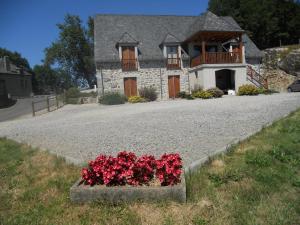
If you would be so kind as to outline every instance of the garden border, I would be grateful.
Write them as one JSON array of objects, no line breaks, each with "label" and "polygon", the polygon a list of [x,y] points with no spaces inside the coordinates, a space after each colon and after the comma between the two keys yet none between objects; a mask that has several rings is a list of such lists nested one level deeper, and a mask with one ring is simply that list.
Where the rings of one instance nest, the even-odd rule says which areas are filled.
[{"label": "garden border", "polygon": [[118,203],[127,202],[144,201],[149,202],[168,201],[166,200],[174,201],[182,203],[186,203],[186,186],[184,174],[184,169],[181,178],[181,183],[171,186],[116,186],[108,187],[104,185],[97,185],[91,186],[82,184],[82,179],[79,179],[70,189],[70,198],[72,202],[77,203],[84,203],[96,201],[104,202],[108,202],[114,204]]}]

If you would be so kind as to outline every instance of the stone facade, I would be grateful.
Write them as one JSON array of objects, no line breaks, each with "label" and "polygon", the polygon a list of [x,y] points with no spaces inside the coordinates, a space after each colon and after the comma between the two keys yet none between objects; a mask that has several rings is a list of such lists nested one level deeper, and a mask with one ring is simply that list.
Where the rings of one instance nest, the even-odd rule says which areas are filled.
[{"label": "stone facade", "polygon": [[102,68],[97,70],[97,74],[98,90],[100,94],[111,91],[115,92],[124,93],[124,78],[131,77],[135,77],[137,81],[137,88],[138,90],[143,87],[147,87],[154,86],[157,91],[158,99],[169,99],[168,86],[168,76],[179,75],[180,77],[180,90],[189,93],[198,86],[205,89],[216,87],[216,79],[215,72],[221,70],[231,70],[234,74],[235,91],[237,91],[240,86],[248,83],[246,76],[246,64],[216,64],[212,65],[208,64],[199,66],[192,69],[188,67],[188,63],[184,61],[182,68],[179,70],[167,70],[164,61],[147,61],[145,62],[140,62],[137,71],[132,71],[126,72],[121,70],[120,63],[110,63],[102,64]]},{"label": "stone facade", "polygon": [[183,63],[184,65],[182,68],[177,70],[167,70],[165,64],[164,60],[161,61],[145,61],[139,62],[138,69],[137,71],[122,71],[119,63],[109,63],[102,65],[102,68],[97,70],[97,76],[98,90],[101,95],[103,92],[116,91],[124,94],[124,78],[129,77],[136,77],[138,90],[143,87],[148,87],[152,86],[156,88],[157,93],[159,99],[169,99],[168,88],[168,76],[175,75],[180,75],[180,91],[184,91],[189,92],[189,82],[188,75],[189,77],[188,69],[185,65],[187,63]]}]

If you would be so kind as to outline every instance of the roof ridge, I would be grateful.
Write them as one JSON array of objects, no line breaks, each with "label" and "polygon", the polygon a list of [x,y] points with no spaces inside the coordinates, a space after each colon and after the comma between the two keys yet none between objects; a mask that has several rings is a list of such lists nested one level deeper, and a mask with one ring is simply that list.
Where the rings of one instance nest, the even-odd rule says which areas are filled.
[{"label": "roof ridge", "polygon": [[200,16],[198,15],[176,15],[172,14],[168,15],[156,14],[158,15],[154,14],[118,14],[110,13],[112,14],[108,13],[99,13],[94,15],[96,16],[94,17],[99,16],[129,16],[127,17],[136,16],[153,17],[169,17],[167,16],[174,17],[188,17],[192,18]]}]

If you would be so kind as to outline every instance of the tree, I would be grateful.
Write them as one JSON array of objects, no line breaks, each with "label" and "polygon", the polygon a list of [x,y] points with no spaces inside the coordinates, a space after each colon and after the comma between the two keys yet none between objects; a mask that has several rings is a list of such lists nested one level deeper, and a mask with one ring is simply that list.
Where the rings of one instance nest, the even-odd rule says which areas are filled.
[{"label": "tree", "polygon": [[298,43],[300,36],[300,5],[299,1],[291,0],[210,0],[209,3],[208,9],[219,16],[232,16],[249,35],[260,48],[264,48],[278,46],[281,41],[284,44],[293,44]]},{"label": "tree", "polygon": [[74,81],[79,86],[87,86],[92,87],[95,82],[95,68],[93,60],[93,20],[89,17],[88,24],[88,28],[85,28],[82,24],[82,22],[78,16],[70,15],[69,14],[65,16],[64,23],[60,24],[56,24],[59,30],[59,39],[52,43],[50,47],[45,49],[45,64],[49,66],[55,66],[66,75],[70,75],[70,80]]},{"label": "tree", "polygon": [[8,56],[10,61],[11,62],[16,65],[16,66],[21,67],[30,71],[31,71],[31,69],[27,59],[21,56],[21,54],[17,52],[13,52],[6,49],[0,47],[0,57]]},{"label": "tree", "polygon": [[51,92],[59,93],[63,90],[69,89],[70,87],[74,86],[74,83],[70,78],[64,71],[57,69],[53,69],[48,65],[35,65],[33,69],[33,88],[35,93],[42,94],[47,94]]}]

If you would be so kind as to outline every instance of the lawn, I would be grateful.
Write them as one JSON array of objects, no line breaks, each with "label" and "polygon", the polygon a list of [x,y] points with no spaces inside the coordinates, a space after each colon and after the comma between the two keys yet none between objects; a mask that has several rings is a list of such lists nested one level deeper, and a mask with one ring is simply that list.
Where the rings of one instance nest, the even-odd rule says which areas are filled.
[{"label": "lawn", "polygon": [[215,157],[195,173],[186,175],[187,180],[188,202],[183,204],[169,202],[124,204],[118,205],[108,205],[104,203],[97,203],[81,205],[72,204],[69,199],[69,188],[79,176],[81,168],[66,164],[64,160],[46,152],[33,149],[28,146],[18,144],[10,140],[0,139],[0,224],[107,224],[221,224],[244,224],[299,224],[300,218],[300,109],[298,111],[266,128],[247,140],[229,149],[227,153]]}]

